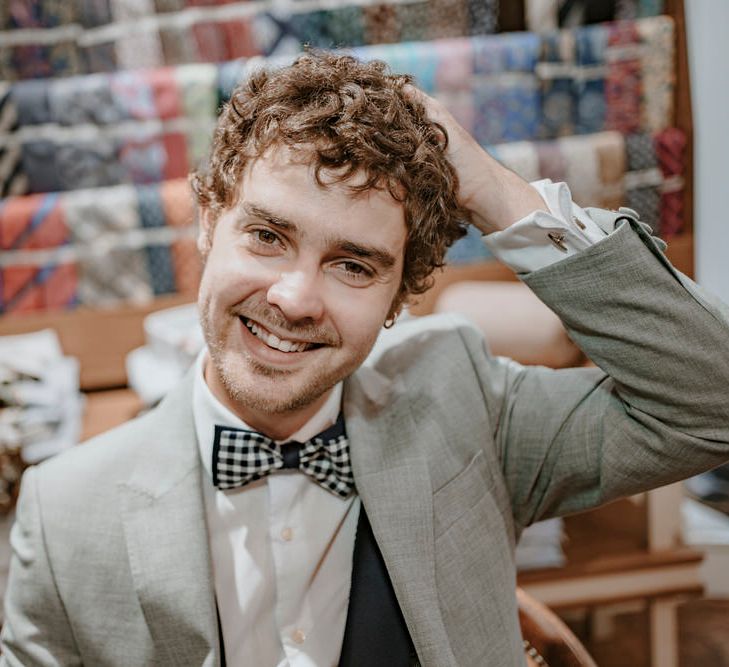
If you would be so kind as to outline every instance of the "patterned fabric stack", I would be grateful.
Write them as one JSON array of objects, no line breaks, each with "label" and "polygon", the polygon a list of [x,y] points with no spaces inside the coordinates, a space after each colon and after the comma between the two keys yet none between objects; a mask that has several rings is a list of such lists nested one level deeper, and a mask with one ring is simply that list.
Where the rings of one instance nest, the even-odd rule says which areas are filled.
[{"label": "patterned fabric stack", "polygon": [[58,338],[54,331],[48,329],[27,334],[0,337],[0,515],[10,510],[16,501],[22,471],[26,466],[76,444],[80,436],[83,400],[79,390],[79,365],[77,359],[63,356]]},{"label": "patterned fabric stack", "polygon": [[673,123],[674,55],[674,25],[669,17],[661,16],[638,21],[598,25],[542,35],[542,58],[537,68],[542,93],[543,123],[539,138],[549,138],[576,133],[582,134],[608,129],[627,133],[643,131],[656,132]]},{"label": "patterned fabric stack", "polygon": [[[640,212],[641,220],[650,224],[657,233],[664,237],[676,234],[675,214],[667,229],[663,219],[664,197],[675,198],[684,186],[680,176],[684,167],[685,136],[679,129],[670,128],[656,133],[623,134],[616,131],[564,137],[553,141],[512,143],[495,146],[490,149],[495,157],[525,178],[532,180],[543,178],[567,182],[577,203],[583,206],[594,206],[614,209],[625,204]],[[671,149],[663,148],[669,141]]]},{"label": "patterned fabric stack", "polygon": [[[656,233],[665,238],[675,236],[681,229],[683,222],[682,204],[685,139],[684,133],[676,128],[669,128],[654,134],[642,133],[625,135],[616,131],[567,136],[552,141],[512,142],[488,147],[494,157],[524,178],[531,181],[547,178],[568,182],[575,202],[581,205],[614,209],[626,205],[640,212],[641,220],[648,223]],[[489,256],[478,234],[471,232],[450,249],[448,259],[451,263],[467,263],[481,260]]]},{"label": "patterned fabric stack", "polygon": [[18,0],[0,4],[0,81],[39,78],[199,62],[216,62],[257,55],[291,54],[300,51],[305,44],[323,48],[349,47],[375,43],[434,39],[496,32],[498,0],[394,0],[382,3],[372,0],[364,2],[344,1],[335,4],[322,0],[301,3],[291,0],[276,2],[234,2],[227,0]]},{"label": "patterned fabric stack", "polygon": [[[70,233],[66,224],[64,212],[60,207],[58,194],[52,193],[0,200],[0,276],[1,292],[0,312],[19,312],[57,308],[71,307],[76,304],[76,290],[77,282],[76,267],[65,259],[62,254],[49,253],[50,249],[61,247],[70,241]],[[30,255],[44,259],[33,264],[22,261]]]},{"label": "patterned fabric stack", "polygon": [[200,262],[195,246],[192,199],[187,180],[181,179],[145,186],[121,186],[74,191],[67,193],[13,197],[3,200],[0,209],[0,241],[3,252],[0,267],[2,290],[1,313],[72,307],[76,305],[103,306],[124,302],[143,303],[160,294],[179,292],[194,294],[200,275]]},{"label": "patterned fabric stack", "polygon": [[[426,91],[442,99],[458,119],[484,145],[512,141],[543,139],[615,129],[624,133],[656,132],[671,125],[673,80],[672,22],[666,16],[621,24],[594,26],[542,36],[520,33],[359,47],[352,51],[363,59],[384,59],[396,71],[411,72]],[[0,91],[0,195],[65,191],[81,188],[150,183],[183,177],[205,154],[219,104],[260,60],[250,59],[215,65],[201,64],[17,83]],[[272,62],[289,62],[290,56]]]},{"label": "patterned fabric stack", "polygon": [[560,28],[572,28],[588,24],[630,20],[658,15],[665,12],[665,0],[614,0],[602,2],[591,0],[524,0],[524,14],[526,29],[536,32],[546,32]]},{"label": "patterned fabric stack", "polygon": [[464,126],[482,145],[497,141],[535,138],[538,129],[540,103],[538,86],[534,71],[538,59],[540,42],[538,36],[527,33],[506,33],[500,35],[398,44],[369,46],[353,49],[354,55],[364,60],[378,59],[387,62],[394,71],[413,74],[419,86],[445,103]]},{"label": "patterned fabric stack", "polygon": [[184,177],[206,152],[219,102],[217,66],[196,64],[172,68],[126,71],[113,74],[99,74],[41,81],[23,81],[7,87],[3,96],[0,92],[0,195],[6,196],[35,192],[52,192],[129,183],[143,184]]},{"label": "patterned fabric stack", "polygon": [[[237,84],[258,66],[286,64],[293,55],[242,59],[217,64],[195,64],[19,82],[0,86],[0,187],[1,311],[22,311],[146,300],[171,291],[194,292],[200,267],[192,240],[193,213],[184,177],[206,154],[218,110]],[[679,233],[683,223],[682,196],[685,138],[673,125],[673,23],[662,16],[635,21],[590,26],[544,34],[516,33],[447,38],[434,41],[359,46],[351,50],[358,58],[386,60],[394,71],[412,73],[422,89],[441,99],[478,141],[525,178],[567,180],[578,202],[611,207],[628,204],[665,237]],[[472,234],[455,246],[448,257],[454,262],[477,260],[487,252]],[[417,37],[416,15],[407,24]],[[414,4],[395,6],[400,13]]]}]

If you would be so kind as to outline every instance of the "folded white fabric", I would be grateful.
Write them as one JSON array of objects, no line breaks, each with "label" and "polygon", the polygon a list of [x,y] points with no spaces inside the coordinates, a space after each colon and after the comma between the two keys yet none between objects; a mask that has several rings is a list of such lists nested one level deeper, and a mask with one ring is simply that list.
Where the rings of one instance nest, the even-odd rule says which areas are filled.
[{"label": "folded white fabric", "polygon": [[134,350],[127,355],[126,366],[129,386],[140,396],[145,405],[153,405],[169,391],[191,365],[203,345],[203,337],[196,304],[186,304],[153,313],[145,318],[144,326],[146,345]]},{"label": "folded white fabric", "polygon": [[57,453],[78,443],[81,431],[83,406],[83,398],[79,390],[79,363],[75,358],[64,356],[56,333],[49,329],[27,334],[0,337],[0,444],[4,450],[19,450],[25,463],[34,463]]}]

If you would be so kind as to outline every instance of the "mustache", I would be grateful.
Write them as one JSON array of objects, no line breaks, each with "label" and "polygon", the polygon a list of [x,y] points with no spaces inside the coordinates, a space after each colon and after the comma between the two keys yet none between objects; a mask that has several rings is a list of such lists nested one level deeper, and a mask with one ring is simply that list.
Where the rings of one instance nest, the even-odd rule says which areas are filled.
[{"label": "mustache", "polygon": [[248,304],[231,309],[235,317],[242,317],[253,321],[274,332],[290,334],[292,338],[301,339],[319,344],[335,347],[340,345],[340,337],[330,328],[303,322],[293,322],[287,318],[277,309],[266,304],[254,305]]}]

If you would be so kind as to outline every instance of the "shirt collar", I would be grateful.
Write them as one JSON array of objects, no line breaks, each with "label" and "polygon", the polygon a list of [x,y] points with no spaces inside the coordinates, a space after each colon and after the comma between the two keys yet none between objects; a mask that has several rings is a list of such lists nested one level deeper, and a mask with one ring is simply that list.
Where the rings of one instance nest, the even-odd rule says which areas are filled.
[{"label": "shirt collar", "polygon": [[[249,426],[215,397],[204,379],[204,368],[209,355],[204,347],[195,361],[193,395],[193,416],[202,464],[208,475],[212,478],[212,457],[214,426],[219,425],[235,428],[251,430]],[[334,424],[341,409],[343,383],[339,382],[333,389],[323,406],[298,430],[286,439],[304,442]]]}]

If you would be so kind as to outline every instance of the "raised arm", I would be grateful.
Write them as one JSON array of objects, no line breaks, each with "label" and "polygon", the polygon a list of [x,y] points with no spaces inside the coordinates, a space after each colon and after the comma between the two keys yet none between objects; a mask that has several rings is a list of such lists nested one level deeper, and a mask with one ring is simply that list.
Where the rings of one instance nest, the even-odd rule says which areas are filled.
[{"label": "raised arm", "polygon": [[[486,234],[485,240],[498,257],[510,264],[539,298],[559,316],[573,339],[601,369],[553,370],[485,360],[481,341],[468,341],[484,387],[497,386],[502,403],[496,443],[515,514],[522,526],[544,517],[576,511],[619,497],[681,479],[729,460],[729,403],[725,397],[729,379],[729,308],[672,267],[663,253],[665,246],[627,209],[616,212],[581,208],[571,203],[567,186],[553,186],[541,192],[495,162],[435,100],[422,96],[432,118],[444,127],[450,139],[449,154],[460,178],[460,201],[471,211],[473,224]],[[536,260],[531,244],[544,244],[547,251]]]}]

